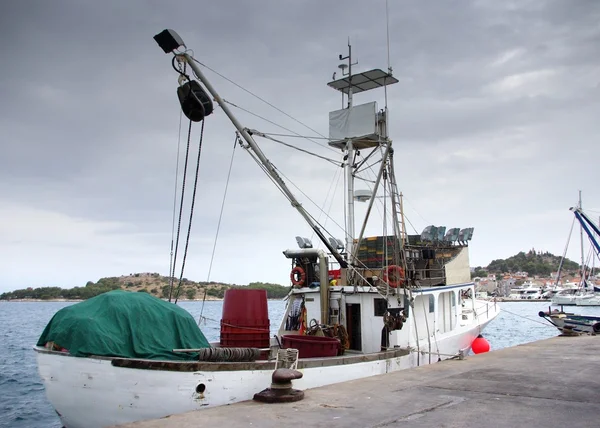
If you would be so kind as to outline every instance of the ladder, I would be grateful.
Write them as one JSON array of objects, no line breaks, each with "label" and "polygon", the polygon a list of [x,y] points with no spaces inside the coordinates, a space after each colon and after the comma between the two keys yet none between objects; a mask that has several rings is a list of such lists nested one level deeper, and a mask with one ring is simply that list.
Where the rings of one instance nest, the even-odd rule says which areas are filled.
[{"label": "ladder", "polygon": [[[398,264],[401,263],[405,273],[407,268],[405,258],[401,255],[407,242],[407,238],[403,210],[402,195],[398,190],[394,167],[393,156],[393,152],[390,152],[387,162],[388,170],[388,177],[390,188],[392,207],[393,223],[394,235],[395,239],[394,246],[394,263]],[[399,241],[400,245],[399,249],[397,244]]]}]

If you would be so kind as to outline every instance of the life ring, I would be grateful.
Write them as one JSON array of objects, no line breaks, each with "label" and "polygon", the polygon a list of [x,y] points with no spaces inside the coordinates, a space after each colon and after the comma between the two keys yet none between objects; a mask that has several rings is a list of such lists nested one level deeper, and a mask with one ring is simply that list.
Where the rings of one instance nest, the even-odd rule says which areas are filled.
[{"label": "life ring", "polygon": [[[393,288],[404,285],[405,281],[405,273],[402,267],[395,265],[390,265],[386,270],[386,276],[388,284]],[[391,275],[393,278],[395,275],[395,279],[390,279]]]},{"label": "life ring", "polygon": [[306,274],[304,270],[300,266],[296,266],[291,270],[290,277],[292,284],[296,286],[300,286],[304,285],[306,278]]}]

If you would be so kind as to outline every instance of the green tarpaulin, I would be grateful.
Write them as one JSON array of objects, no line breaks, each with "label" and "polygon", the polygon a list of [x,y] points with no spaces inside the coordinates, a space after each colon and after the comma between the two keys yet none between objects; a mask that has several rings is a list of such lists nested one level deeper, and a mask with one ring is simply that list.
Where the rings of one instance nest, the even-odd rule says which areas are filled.
[{"label": "green tarpaulin", "polygon": [[37,346],[45,346],[47,342],[53,342],[57,345],[68,350],[71,355],[82,357],[93,355],[161,360],[192,360],[198,358],[197,354],[172,352],[173,349],[194,349],[211,347],[191,315],[184,309],[172,303],[163,301],[147,293],[115,290],[59,310],[49,322],[38,341]]}]

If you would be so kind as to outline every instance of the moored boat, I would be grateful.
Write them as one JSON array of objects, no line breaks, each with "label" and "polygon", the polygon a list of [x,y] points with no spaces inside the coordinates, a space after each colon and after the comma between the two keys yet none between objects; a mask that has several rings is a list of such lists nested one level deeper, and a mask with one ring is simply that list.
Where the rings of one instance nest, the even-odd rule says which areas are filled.
[{"label": "moored boat", "polygon": [[[213,87],[189,52],[181,50],[182,40],[173,30],[166,30],[154,37],[166,53],[173,54],[173,65],[179,76],[178,93],[184,113],[192,122],[203,122],[213,111],[213,98],[235,127],[246,148],[311,228],[320,241],[322,248],[313,247],[311,240],[297,236],[298,247],[283,252],[291,265],[290,279],[292,283],[285,312],[275,337],[269,338],[264,316],[254,325],[223,314],[220,342],[174,349],[172,343],[165,343],[159,358],[136,349],[124,356],[115,351],[99,355],[91,348],[85,353],[74,353],[51,335],[43,335],[35,348],[39,370],[49,399],[67,428],[94,428],[153,418],[248,400],[271,383],[273,371],[284,366],[300,371],[301,377],[294,380],[294,387],[301,390],[397,371],[464,355],[488,323],[499,314],[497,303],[476,299],[469,264],[469,244],[474,228],[451,228],[429,225],[418,235],[409,235],[405,230],[401,196],[395,178],[392,143],[387,134],[388,108],[378,110],[375,102],[358,105],[352,103],[353,94],[386,87],[398,82],[390,72],[377,69],[352,75],[352,52],[349,44],[348,61],[346,76],[327,84],[347,98],[348,106],[330,113],[329,146],[340,151],[346,178],[346,237],[341,241],[319,226],[293,194],[254,139],[263,133],[243,127]],[[390,233],[367,237],[365,230],[375,199],[382,197],[384,206]],[[377,166],[373,188],[366,192],[354,192],[354,180],[364,168],[367,160]],[[354,201],[368,202],[367,212],[359,233],[355,234]],[[138,333],[133,315],[123,336],[135,341]],[[185,74],[188,66],[200,81],[192,80]],[[172,335],[181,334],[175,326],[164,325]],[[286,360],[280,349],[296,350]],[[77,330],[83,340],[89,331]],[[226,294],[225,307],[233,301]]]}]

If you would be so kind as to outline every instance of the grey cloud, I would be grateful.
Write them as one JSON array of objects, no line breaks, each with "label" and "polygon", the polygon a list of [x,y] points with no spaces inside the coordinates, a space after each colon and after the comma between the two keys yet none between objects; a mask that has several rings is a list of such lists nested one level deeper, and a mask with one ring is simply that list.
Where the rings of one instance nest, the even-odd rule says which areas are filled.
[{"label": "grey cloud", "polygon": [[[59,213],[83,221],[112,223],[111,228],[98,229],[110,247],[120,235],[126,237],[132,266],[123,272],[153,266],[162,256],[156,250],[169,244],[179,112],[175,92],[177,76],[151,36],[168,26],[177,30],[200,60],[326,135],[328,111],[340,108],[340,96],[326,86],[350,35],[359,69],[386,68],[385,2],[258,1],[196,2],[88,2],[60,1],[5,2],[1,7],[0,44],[4,59],[0,64],[0,202]],[[445,221],[478,226],[471,259],[478,264],[509,255],[499,251],[522,251],[527,233],[547,242],[546,231],[534,221],[556,219],[544,211],[560,212],[572,204],[579,187],[592,206],[600,196],[590,184],[595,178],[589,159],[599,158],[596,119],[600,113],[598,63],[600,40],[600,4],[594,1],[567,2],[542,0],[522,2],[390,2],[391,63],[399,83],[389,88],[392,137],[397,149],[396,161],[404,193],[422,216],[410,213],[416,228]],[[251,236],[259,236],[263,250],[280,257],[277,245],[293,245],[293,236],[305,227],[285,200],[243,150],[237,149],[223,224],[224,254],[228,255],[237,235],[253,243]],[[204,267],[219,212],[234,136],[233,129],[219,109],[207,120],[194,229],[194,261]],[[297,183],[319,203],[323,202],[336,168],[268,141],[259,141],[267,155],[293,183]],[[315,134],[208,71],[205,72],[226,99],[306,136]],[[287,132],[233,107],[246,126],[268,132]],[[504,220],[519,224],[517,211],[530,213],[515,232],[514,245],[497,243],[509,236]],[[285,260],[276,259],[270,280],[286,281]],[[303,140],[287,140],[335,159],[340,156]],[[242,282],[241,273],[231,273],[221,263],[220,279]],[[101,259],[111,269],[121,269],[128,264],[116,265],[102,248]],[[383,96],[379,94],[358,95],[355,102],[368,102],[374,95],[382,108]],[[141,263],[132,253],[141,248],[153,248]],[[333,210],[339,220],[343,209],[339,197]],[[247,281],[257,279],[261,271],[249,269]],[[202,267],[191,268],[190,274],[203,275]],[[562,235],[553,251],[563,250]],[[312,204],[295,190],[308,208]],[[248,255],[247,267],[257,263]]]}]

